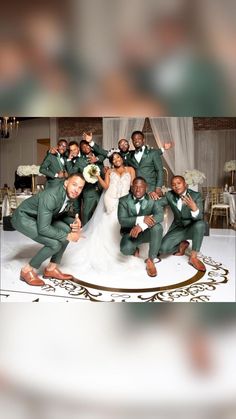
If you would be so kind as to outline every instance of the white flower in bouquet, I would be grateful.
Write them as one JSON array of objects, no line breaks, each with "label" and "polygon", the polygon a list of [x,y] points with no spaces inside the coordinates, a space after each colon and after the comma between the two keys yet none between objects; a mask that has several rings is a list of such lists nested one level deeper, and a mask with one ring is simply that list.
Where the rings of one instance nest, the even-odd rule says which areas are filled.
[{"label": "white flower in bouquet", "polygon": [[202,184],[204,180],[206,178],[205,174],[195,169],[191,170],[189,170],[185,171],[183,175],[187,184],[190,185],[195,185]]},{"label": "white flower in bouquet", "polygon": [[236,160],[233,160],[226,162],[224,166],[224,171],[227,172],[235,171],[236,169]]},{"label": "white flower in bouquet", "polygon": [[89,183],[96,183],[98,179],[97,178],[97,177],[95,176],[100,175],[100,170],[98,166],[94,164],[89,164],[84,168],[83,173],[84,179]]},{"label": "white flower in bouquet", "polygon": [[39,172],[39,170],[40,166],[32,165],[20,165],[22,166],[18,166],[17,170],[17,174],[20,176],[25,176],[38,175],[42,175]]}]

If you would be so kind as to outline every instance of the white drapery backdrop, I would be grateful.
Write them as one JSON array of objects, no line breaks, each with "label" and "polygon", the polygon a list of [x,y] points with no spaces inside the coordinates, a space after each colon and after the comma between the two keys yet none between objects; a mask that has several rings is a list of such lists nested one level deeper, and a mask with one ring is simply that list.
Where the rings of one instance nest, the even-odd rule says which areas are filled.
[{"label": "white drapery backdrop", "polygon": [[194,170],[194,139],[193,118],[189,117],[169,117],[171,118],[150,117],[150,124],[158,147],[162,146],[164,142],[173,142],[173,148],[165,152],[164,157],[169,167],[173,173],[183,175],[185,170]]},{"label": "white drapery backdrop", "polygon": [[118,143],[119,139],[124,138],[128,140],[132,132],[136,130],[142,130],[144,125],[145,117],[143,118],[103,118],[103,148],[106,149],[116,148]]},{"label": "white drapery backdrop", "polygon": [[195,131],[195,146],[196,168],[206,174],[206,179],[203,184],[203,186],[224,186],[225,182],[231,185],[231,173],[224,172],[224,166],[225,162],[236,159],[236,129],[230,129],[228,130],[223,129],[219,130],[201,130]]},{"label": "white drapery backdrop", "polygon": [[[173,148],[165,152],[164,158],[173,173],[182,175],[185,170],[190,170],[194,169],[194,140],[193,119],[190,117],[182,117],[178,118],[174,117],[167,118],[155,117],[150,117],[150,122],[154,137],[157,143],[158,147],[162,146],[164,142],[170,141],[174,144]],[[103,118],[103,146],[105,149],[109,149],[113,147],[117,147],[118,140],[121,138],[129,139],[131,133],[135,130],[142,130],[144,125],[145,118]]]}]

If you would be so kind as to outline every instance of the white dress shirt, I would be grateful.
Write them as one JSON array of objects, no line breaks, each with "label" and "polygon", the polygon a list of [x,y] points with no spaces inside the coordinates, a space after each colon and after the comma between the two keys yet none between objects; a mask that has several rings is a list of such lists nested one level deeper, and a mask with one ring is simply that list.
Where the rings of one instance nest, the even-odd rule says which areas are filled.
[{"label": "white dress shirt", "polygon": [[[141,227],[142,231],[146,230],[148,227],[148,226],[144,221],[144,216],[137,216],[136,220],[135,225],[139,225]],[[137,214],[139,214],[141,206],[141,203],[139,202],[135,204]],[[145,198],[143,197],[139,200],[141,201]]]},{"label": "white dress shirt", "polygon": [[68,202],[70,199],[70,197],[69,199],[67,195],[65,199],[65,200],[59,212],[59,213],[63,212],[66,207]]}]

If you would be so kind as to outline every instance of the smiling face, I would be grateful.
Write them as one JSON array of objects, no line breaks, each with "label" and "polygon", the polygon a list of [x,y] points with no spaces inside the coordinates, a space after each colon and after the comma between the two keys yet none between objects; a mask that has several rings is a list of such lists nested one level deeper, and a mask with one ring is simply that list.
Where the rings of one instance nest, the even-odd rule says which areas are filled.
[{"label": "smiling face", "polygon": [[184,179],[181,177],[175,176],[177,177],[173,177],[171,183],[172,190],[178,195],[182,195],[185,191],[187,189],[187,185]]},{"label": "smiling face", "polygon": [[113,164],[115,168],[119,168],[119,167],[123,166],[123,160],[121,156],[117,153],[114,153],[112,157],[112,164]]},{"label": "smiling face", "polygon": [[81,193],[85,183],[85,180],[80,177],[81,176],[74,175],[70,177],[64,182],[64,186],[66,190],[67,196],[71,199],[76,199],[80,194]]},{"label": "smiling face", "polygon": [[83,154],[87,155],[91,152],[91,148],[89,144],[82,143],[80,146],[80,149]]},{"label": "smiling face", "polygon": [[79,146],[78,146],[75,144],[71,145],[70,145],[69,149],[71,154],[72,154],[73,157],[76,157],[79,153]]},{"label": "smiling face", "polygon": [[136,150],[140,149],[144,144],[145,140],[144,141],[144,136],[141,134],[134,134],[132,137],[132,141],[134,146]]},{"label": "smiling face", "polygon": [[127,140],[126,139],[123,139],[119,140],[118,144],[118,148],[119,148],[121,152],[125,153],[128,152],[129,148],[129,144]]},{"label": "smiling face", "polygon": [[62,140],[58,142],[58,150],[60,154],[64,154],[67,148],[67,143],[64,141]]},{"label": "smiling face", "polygon": [[140,179],[135,179],[133,183],[132,190],[133,195],[138,199],[142,198],[145,194],[147,190],[147,185],[145,181]]}]

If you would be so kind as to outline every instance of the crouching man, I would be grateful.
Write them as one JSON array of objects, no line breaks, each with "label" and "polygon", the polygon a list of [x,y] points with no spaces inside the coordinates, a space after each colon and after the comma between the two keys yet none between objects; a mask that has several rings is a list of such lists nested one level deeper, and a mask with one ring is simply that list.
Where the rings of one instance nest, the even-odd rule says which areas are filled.
[{"label": "crouching man", "polygon": [[43,280],[37,275],[37,270],[46,259],[50,258],[50,262],[44,271],[44,278],[53,278],[61,280],[66,280],[73,279],[73,276],[62,273],[57,267],[60,262],[68,244],[70,241],[77,242],[80,236],[80,228],[81,224],[77,215],[75,219],[70,216],[70,210],[74,200],[78,198],[84,186],[85,182],[81,174],[73,174],[64,182],[53,188],[49,188],[41,192],[22,202],[18,208],[13,212],[12,223],[14,228],[34,241],[43,245],[36,255],[21,270],[20,275],[20,279],[30,285],[37,286],[41,286],[45,284]]},{"label": "crouching man", "polygon": [[160,224],[163,220],[163,209],[158,200],[151,199],[147,193],[147,183],[143,177],[136,177],[133,182],[132,192],[125,196],[120,198],[118,208],[118,217],[121,228],[121,233],[123,236],[121,240],[120,247],[121,252],[125,255],[131,255],[138,256],[139,250],[139,245],[143,243],[149,243],[149,249],[148,258],[146,261],[146,269],[149,276],[154,277],[158,274],[154,262],[154,260],[158,254],[161,243],[163,231],[162,225]]}]

